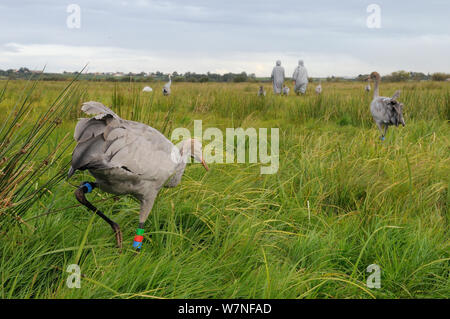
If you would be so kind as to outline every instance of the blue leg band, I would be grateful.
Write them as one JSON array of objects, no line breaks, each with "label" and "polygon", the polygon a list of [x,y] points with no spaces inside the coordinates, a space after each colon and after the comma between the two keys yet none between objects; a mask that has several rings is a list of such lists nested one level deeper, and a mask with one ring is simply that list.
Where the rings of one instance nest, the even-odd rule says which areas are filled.
[{"label": "blue leg band", "polygon": [[140,242],[134,241],[133,244],[133,248],[141,249],[142,245],[142,242]]},{"label": "blue leg band", "polygon": [[83,186],[85,186],[87,189],[87,193],[88,193],[92,192],[93,188],[91,184],[89,183],[84,183]]}]

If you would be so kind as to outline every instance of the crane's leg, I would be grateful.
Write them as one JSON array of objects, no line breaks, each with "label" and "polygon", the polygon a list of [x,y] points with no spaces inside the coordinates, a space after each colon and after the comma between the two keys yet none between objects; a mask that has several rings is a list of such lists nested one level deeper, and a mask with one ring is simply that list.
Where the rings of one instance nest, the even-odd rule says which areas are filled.
[{"label": "crane's leg", "polygon": [[134,238],[133,247],[134,248],[139,252],[142,247],[143,236],[144,232],[144,223],[140,221],[138,229],[136,230],[136,234]]},{"label": "crane's leg", "polygon": [[386,124],[384,124],[384,128],[383,139],[384,141],[384,138],[386,135],[388,129],[388,125]]},{"label": "crane's leg", "polygon": [[139,226],[137,230],[136,229],[136,234],[134,238],[133,247],[134,248],[139,252],[142,247],[143,236],[144,232],[144,224],[147,219],[150,212],[153,206],[156,197],[158,192],[157,190],[152,190],[151,192],[141,199],[141,203],[139,221]]},{"label": "crane's leg", "polygon": [[385,137],[386,125],[385,128],[384,133],[383,131],[382,124],[380,122],[376,122],[376,124],[378,128],[382,135],[381,136],[380,138],[383,142]]},{"label": "crane's leg", "polygon": [[112,228],[115,233],[117,244],[119,249],[123,248],[122,247],[122,234],[119,225],[110,219],[88,201],[85,196],[86,193],[90,193],[96,186],[97,188],[97,183],[87,182],[83,182],[75,192],[75,196],[78,201],[89,209],[95,213],[108,223]]}]

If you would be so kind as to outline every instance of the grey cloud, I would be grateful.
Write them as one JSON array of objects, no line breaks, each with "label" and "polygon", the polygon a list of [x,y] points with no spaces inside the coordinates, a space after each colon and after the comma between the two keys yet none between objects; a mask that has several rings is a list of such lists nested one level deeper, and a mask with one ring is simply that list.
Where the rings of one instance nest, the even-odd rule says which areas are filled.
[{"label": "grey cloud", "polygon": [[[447,1],[364,1],[356,0],[344,1],[282,1],[217,1],[208,0],[174,1],[127,0],[117,1],[105,1],[71,0],[67,2],[45,0],[37,2],[29,0],[21,1],[3,0],[0,6],[0,29],[7,31],[0,33],[0,46],[10,43],[28,44],[48,44],[72,46],[121,48],[143,54],[164,55],[170,52],[173,59],[184,60],[183,56],[191,56],[199,59],[241,52],[251,60],[251,56],[271,52],[302,54],[346,55],[367,64],[393,65],[394,70],[406,68],[406,61],[415,61],[417,70],[429,68],[428,57],[438,58],[441,52],[435,53],[421,46],[405,59],[400,56],[406,47],[410,48],[421,39],[433,39],[429,44],[446,51],[449,45],[443,44],[450,28],[447,16],[450,6]],[[366,6],[374,2],[378,3],[382,10],[382,28],[374,30],[365,26],[367,16]],[[67,16],[66,7],[69,3],[78,3],[82,10],[81,29],[68,29],[65,24]],[[389,44],[389,50],[377,53],[377,47]],[[442,68],[449,68],[446,60],[441,62]],[[191,64],[193,72],[198,62],[194,60]]]}]

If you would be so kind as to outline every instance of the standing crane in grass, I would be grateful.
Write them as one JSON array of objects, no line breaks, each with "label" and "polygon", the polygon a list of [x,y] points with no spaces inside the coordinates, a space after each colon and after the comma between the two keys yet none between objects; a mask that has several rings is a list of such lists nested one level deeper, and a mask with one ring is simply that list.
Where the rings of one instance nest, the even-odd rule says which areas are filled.
[{"label": "standing crane in grass", "polygon": [[288,96],[290,91],[289,87],[288,87],[285,85],[283,85],[282,90],[282,94],[287,96],[287,94]]},{"label": "standing crane in grass", "polygon": [[394,125],[397,126],[401,124],[405,127],[405,123],[402,112],[403,108],[403,104],[397,101],[400,94],[399,90],[396,91],[392,97],[387,97],[379,96],[379,86],[381,79],[380,75],[376,72],[372,72],[367,80],[374,80],[374,90],[373,99],[370,105],[370,109],[374,120],[377,126],[381,133],[381,140],[384,140],[387,132],[388,126]]},{"label": "standing crane in grass", "polygon": [[259,88],[258,92],[258,96],[266,96],[266,91],[265,91],[263,86],[261,85]]},{"label": "standing crane in grass", "polygon": [[171,76],[169,73],[169,80],[163,87],[162,91],[164,96],[166,96],[170,95],[171,91]]},{"label": "standing crane in grass", "polygon": [[158,130],[141,123],[122,119],[110,109],[98,102],[91,101],[82,104],[82,111],[96,116],[89,118],[83,118],[79,120],[75,128],[74,137],[77,143],[72,155],[71,166],[68,173],[69,179],[78,170],[88,170],[91,175],[95,177],[96,182],[83,182],[74,193],[78,201],[106,221],[114,230],[118,247],[122,248],[122,234],[118,224],[112,221],[86,199],[85,193],[89,193],[97,187],[106,192],[118,195],[130,194],[140,201],[140,207],[139,224],[133,246],[137,251],[141,249],[144,230],[144,224],[148,217],[159,190],[163,187],[174,187],[179,184],[186,168],[186,164],[191,157],[201,162],[207,171],[208,167],[203,159],[201,143],[194,139],[189,139],[181,142],[177,148],[162,134]]},{"label": "standing crane in grass", "polygon": [[321,80],[319,80],[319,84],[316,86],[315,90],[316,94],[320,95],[322,92]]}]

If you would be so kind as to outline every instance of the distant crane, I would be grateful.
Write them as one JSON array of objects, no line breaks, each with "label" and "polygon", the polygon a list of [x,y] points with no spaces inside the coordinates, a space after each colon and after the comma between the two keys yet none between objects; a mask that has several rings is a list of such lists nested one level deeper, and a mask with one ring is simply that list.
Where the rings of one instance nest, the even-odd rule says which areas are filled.
[{"label": "distant crane", "polygon": [[163,95],[167,96],[170,95],[171,91],[171,76],[169,73],[169,80],[164,86],[162,90],[163,94]]},{"label": "distant crane", "polygon": [[288,87],[284,85],[283,84],[282,93],[282,94],[287,96],[287,94],[288,96],[290,91],[289,87]]},{"label": "distant crane", "polygon": [[380,140],[384,140],[387,132],[388,126],[394,125],[397,126],[401,124],[405,127],[405,123],[402,112],[404,105],[396,100],[400,94],[400,90],[396,91],[392,97],[387,97],[379,96],[379,86],[381,79],[380,75],[376,72],[372,72],[367,80],[371,79],[375,82],[374,86],[374,90],[373,99],[370,105],[370,109],[374,120],[376,124],[382,135]]},{"label": "distant crane", "polygon": [[319,81],[319,85],[316,86],[315,91],[319,96],[322,92],[322,90],[321,81]]},{"label": "distant crane", "polygon": [[142,91],[145,92],[152,92],[153,90],[151,87],[147,86],[145,86]]},{"label": "distant crane", "polygon": [[260,86],[258,92],[258,96],[266,96],[266,91],[265,91],[263,86]]}]

